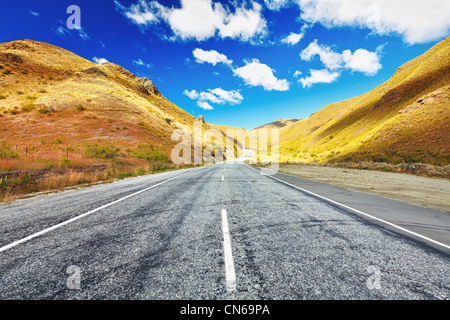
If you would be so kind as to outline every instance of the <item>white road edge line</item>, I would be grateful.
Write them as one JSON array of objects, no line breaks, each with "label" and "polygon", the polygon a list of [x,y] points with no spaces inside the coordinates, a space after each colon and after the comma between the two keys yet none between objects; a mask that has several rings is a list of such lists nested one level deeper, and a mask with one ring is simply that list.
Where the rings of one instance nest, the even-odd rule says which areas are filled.
[{"label": "white road edge line", "polygon": [[224,181],[224,174],[222,177],[222,181]]},{"label": "white road edge line", "polygon": [[222,224],[224,243],[224,254],[225,268],[226,288],[228,293],[233,293],[236,289],[236,276],[235,272],[233,259],[231,246],[231,242],[228,224],[227,212],[226,209],[222,209]]},{"label": "white road edge line", "polygon": [[450,250],[450,246],[432,239],[417,233],[404,228],[392,223],[371,215],[351,207],[314,193],[302,188],[289,183],[275,177],[263,174],[258,170],[248,165],[245,165],[249,168],[267,177],[278,181],[282,183],[303,191],[303,192],[325,200],[328,202],[335,204],[341,207],[345,208],[362,215],[378,221],[393,227],[397,229],[415,236],[435,244],[443,247]]},{"label": "white road edge line", "polygon": [[189,171],[180,175],[174,177],[163,181],[157,184],[139,191],[127,196],[107,204],[75,217],[61,223],[55,225],[16,241],[10,244],[0,247],[0,253],[8,250],[18,245],[29,241],[35,238],[43,235],[49,232],[81,219],[96,212],[111,206],[132,197],[149,190],[171,181],[180,177],[201,169],[205,168],[207,167],[201,167]]}]

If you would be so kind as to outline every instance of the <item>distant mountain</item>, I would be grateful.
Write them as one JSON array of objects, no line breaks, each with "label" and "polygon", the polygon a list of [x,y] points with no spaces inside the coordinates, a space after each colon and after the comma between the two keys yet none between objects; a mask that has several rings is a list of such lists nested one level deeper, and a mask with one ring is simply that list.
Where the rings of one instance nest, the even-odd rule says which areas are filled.
[{"label": "distant mountain", "polygon": [[253,129],[253,130],[264,129],[280,129],[293,124],[301,120],[302,119],[282,119],[275,121],[258,127]]},{"label": "distant mountain", "polygon": [[450,161],[450,36],[422,55],[400,67],[390,80],[367,93],[348,100],[332,104],[315,113],[308,118],[281,129],[280,136],[280,150],[282,161],[294,159],[305,162],[343,162],[363,160],[392,163],[409,162],[418,162],[439,165],[448,165]]}]

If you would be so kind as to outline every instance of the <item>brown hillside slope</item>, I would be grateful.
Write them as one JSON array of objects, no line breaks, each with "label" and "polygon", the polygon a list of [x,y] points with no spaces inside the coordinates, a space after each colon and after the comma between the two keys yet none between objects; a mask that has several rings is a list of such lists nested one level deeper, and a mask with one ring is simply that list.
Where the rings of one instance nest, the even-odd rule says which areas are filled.
[{"label": "brown hillside slope", "polygon": [[[110,63],[98,65],[61,48],[46,43],[29,40],[22,40],[0,44],[0,141],[6,141],[10,146],[18,145],[20,153],[24,153],[26,147],[35,151],[51,147],[62,150],[73,149],[73,153],[83,157],[83,145],[87,143],[100,144],[114,143],[123,152],[132,150],[140,144],[150,144],[168,157],[176,142],[171,142],[171,135],[174,130],[180,128],[190,130],[197,119],[164,98],[150,80],[138,77],[120,66]],[[204,129],[210,129],[209,125],[204,124]]]},{"label": "brown hillside slope", "polygon": [[280,139],[282,160],[294,159],[305,162],[336,162],[364,160],[393,163],[408,162],[419,162],[440,165],[449,165],[450,150],[450,37],[436,45],[424,54],[400,67],[390,80],[369,92],[358,97],[330,105],[309,117],[281,130]]}]

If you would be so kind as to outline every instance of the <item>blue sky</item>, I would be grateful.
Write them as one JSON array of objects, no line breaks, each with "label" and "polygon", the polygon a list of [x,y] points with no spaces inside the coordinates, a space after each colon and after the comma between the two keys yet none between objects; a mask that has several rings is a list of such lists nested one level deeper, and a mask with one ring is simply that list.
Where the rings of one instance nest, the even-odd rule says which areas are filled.
[{"label": "blue sky", "polygon": [[[423,53],[450,33],[450,2],[446,0],[409,1],[401,0],[268,0],[234,1],[194,0],[155,1],[138,0],[56,1],[16,0],[2,3],[0,14],[0,43],[26,38],[50,43],[62,47],[90,60],[100,62],[105,60],[121,65],[136,74],[151,79],[168,99],[195,116],[203,114],[207,122],[242,127],[249,129],[282,118],[305,118],[329,104],[353,97],[368,91],[389,79],[399,66]],[[67,12],[68,5],[77,5],[81,11],[81,29],[69,30],[66,23],[70,16]]]}]

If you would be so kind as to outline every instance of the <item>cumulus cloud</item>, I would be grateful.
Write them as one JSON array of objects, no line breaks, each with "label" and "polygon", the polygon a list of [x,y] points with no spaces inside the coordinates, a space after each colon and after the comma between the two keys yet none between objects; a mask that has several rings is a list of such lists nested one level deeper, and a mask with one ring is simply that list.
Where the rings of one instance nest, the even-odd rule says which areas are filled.
[{"label": "cumulus cloud", "polygon": [[268,66],[266,64],[260,63],[258,59],[254,59],[247,62],[245,66],[238,68],[233,70],[234,74],[238,76],[244,80],[247,85],[254,86],[262,86],[265,90],[270,91],[274,90],[279,91],[285,91],[289,90],[289,82],[285,79],[279,79],[274,75],[274,71]]},{"label": "cumulus cloud", "polygon": [[305,89],[305,87],[310,87],[314,84],[321,83],[331,83],[337,80],[341,73],[337,72],[330,72],[330,71],[326,69],[321,69],[323,70],[310,70],[310,76],[308,77],[303,78],[299,79],[299,83],[301,83]]},{"label": "cumulus cloud", "polygon": [[199,107],[203,108],[209,106],[209,108],[204,110],[213,110],[209,103],[218,104],[228,104],[233,105],[240,104],[244,99],[239,90],[234,90],[228,91],[221,88],[216,88],[214,89],[208,89],[207,91],[199,92],[195,90],[185,90],[183,93],[191,99],[194,100],[198,100],[197,103]]},{"label": "cumulus cloud", "polygon": [[107,59],[103,58],[93,57],[92,60],[96,63],[100,65],[104,63],[108,63],[109,61]]},{"label": "cumulus cloud", "polygon": [[199,107],[205,110],[213,110],[213,108],[208,102],[204,101],[198,101],[197,104]]},{"label": "cumulus cloud", "polygon": [[349,50],[343,51],[342,56],[343,60],[345,64],[344,67],[351,70],[363,73],[367,75],[375,75],[382,67],[379,61],[379,57],[377,53],[368,51],[364,49],[358,49],[353,53]]},{"label": "cumulus cloud", "polygon": [[155,1],[150,2],[143,0],[128,7],[123,6],[118,0],[115,0],[116,8],[133,23],[141,27],[146,27],[152,24],[165,21],[175,35],[169,39],[175,40],[175,39],[204,41],[218,35],[222,38],[230,38],[245,41],[251,40],[258,37],[262,37],[267,33],[266,26],[266,22],[261,12],[263,7],[257,2],[250,2],[251,6],[248,8],[245,3],[240,7],[235,7],[233,12],[218,1],[206,0],[181,0],[179,8],[171,7],[167,7]]},{"label": "cumulus cloud", "polygon": [[116,7],[118,11],[119,11],[133,23],[139,26],[147,26],[154,23],[158,22],[158,18],[153,12],[152,3],[148,3],[147,1],[143,0],[139,0],[139,2],[128,7],[123,6],[119,1],[115,0]]},{"label": "cumulus cloud", "polygon": [[228,59],[226,55],[220,53],[215,50],[211,50],[207,51],[197,48],[193,51],[194,58],[195,57],[196,58],[196,62],[201,63],[209,63],[215,66],[216,64],[221,63],[228,65],[231,65],[233,61]]},{"label": "cumulus cloud", "polygon": [[343,61],[342,55],[334,51],[329,47],[325,45],[319,45],[317,40],[316,40],[310,43],[308,47],[302,51],[300,55],[301,59],[307,61],[311,61],[314,56],[319,56],[320,60],[325,66],[327,68],[331,70],[341,69]]},{"label": "cumulus cloud", "polygon": [[283,39],[282,38],[282,42],[287,44],[294,45],[298,43],[304,36],[304,34],[302,33],[295,33],[291,32],[288,36]]},{"label": "cumulus cloud", "polygon": [[326,68],[332,71],[346,69],[357,72],[363,73],[367,75],[374,75],[383,67],[380,63],[380,56],[381,47],[375,52],[371,52],[365,49],[357,49],[353,54],[350,50],[346,50],[341,53],[335,52],[330,46],[318,44],[318,40],[315,40],[305,49],[300,54],[301,60],[310,61],[316,56],[318,56],[320,60]]},{"label": "cumulus cloud", "polygon": [[408,44],[423,43],[439,39],[448,36],[450,29],[450,21],[447,12],[450,12],[450,1],[444,0],[420,0],[416,1],[400,0],[296,0],[301,10],[301,19],[307,22],[314,23],[319,23],[328,28],[347,26],[365,28],[371,29],[373,33],[382,35],[391,34],[400,34]]}]

